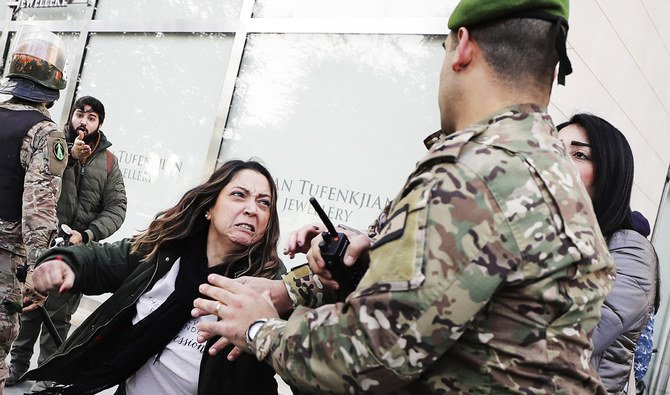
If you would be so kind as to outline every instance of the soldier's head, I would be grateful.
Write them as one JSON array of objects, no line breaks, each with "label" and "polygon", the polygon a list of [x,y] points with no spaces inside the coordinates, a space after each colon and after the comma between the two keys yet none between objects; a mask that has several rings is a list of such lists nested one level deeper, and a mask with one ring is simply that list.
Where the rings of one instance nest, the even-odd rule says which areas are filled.
[{"label": "soldier's head", "polygon": [[84,96],[76,100],[71,110],[69,119],[69,125],[70,133],[74,133],[75,138],[80,132],[84,132],[84,136],[92,136],[99,132],[103,124],[105,117],[105,109],[103,104],[96,98],[89,96]]},{"label": "soldier's head", "polygon": [[634,172],[634,160],[631,148],[622,132],[605,120],[594,115],[582,113],[575,115],[568,121],[559,125],[559,137],[563,142],[567,152],[575,165],[586,188],[592,200],[596,216],[602,232],[605,237],[609,237],[616,231],[620,229],[633,229],[630,205]]},{"label": "soldier's head", "polygon": [[[571,71],[564,48],[567,25],[568,0],[523,0],[512,2],[503,2],[496,0],[461,0],[449,19],[450,34],[444,42],[445,56],[440,78],[439,102],[443,131],[450,133],[467,125],[490,113],[507,106],[527,102],[544,105],[548,104],[557,62],[561,61],[560,82]],[[474,107],[476,114],[468,114]]]},{"label": "soldier's head", "polygon": [[0,93],[8,94],[25,101],[41,103],[52,103],[60,97],[59,90],[65,89],[66,81],[63,73],[66,60],[66,46],[64,41],[52,32],[35,26],[23,25],[18,30],[14,40],[14,44],[10,56],[10,61],[6,76],[9,80],[0,87]]}]

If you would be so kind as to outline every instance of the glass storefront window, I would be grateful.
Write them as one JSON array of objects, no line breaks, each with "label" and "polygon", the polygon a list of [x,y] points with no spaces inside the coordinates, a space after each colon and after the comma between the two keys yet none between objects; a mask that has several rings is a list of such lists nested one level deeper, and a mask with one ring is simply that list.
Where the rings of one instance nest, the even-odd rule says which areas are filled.
[{"label": "glass storefront window", "polygon": [[399,0],[257,0],[254,7],[254,17],[284,18],[293,17],[448,17],[459,0],[416,0],[411,2]]},{"label": "glass storefront window", "polygon": [[204,165],[211,139],[225,72],[234,38],[219,34],[98,34],[91,36],[76,96],[91,95],[101,100],[106,109],[106,118],[102,129],[112,144],[111,151],[118,157],[127,192],[128,210],[124,224],[108,241],[127,237],[146,227],[157,212],[172,205],[190,188],[202,180]]},{"label": "glass storefront window", "polygon": [[115,20],[150,19],[154,20],[163,19],[206,19],[226,17],[231,18],[239,18],[242,0],[201,0],[197,1],[187,0],[99,0],[95,18],[101,20]]},{"label": "glass storefront window", "polygon": [[285,238],[294,228],[318,220],[308,202],[309,196],[316,196],[335,224],[342,223],[364,229],[373,221],[388,201],[393,199],[407,176],[424,153],[423,138],[439,128],[439,114],[437,104],[438,77],[443,55],[441,39],[422,36],[368,35],[261,34],[249,35],[220,154],[220,161],[257,157],[262,160],[277,179],[282,234]]},{"label": "glass storefront window", "polygon": [[[75,83],[76,76],[72,77],[71,72],[73,68],[73,62],[77,55],[76,50],[77,41],[79,37],[79,33],[56,33],[65,41],[67,48],[67,58],[64,73],[67,80],[68,87],[61,91],[61,99],[57,100],[49,110],[51,117],[56,123],[60,123],[60,116],[64,108],[71,103],[65,103],[64,97],[66,90],[70,85]],[[12,32],[8,45],[11,52],[14,35]],[[9,96],[4,95],[0,95],[0,102],[9,99]],[[9,57],[5,61],[5,65],[4,69],[6,72],[9,62]],[[6,81],[3,77],[0,81]]]}]

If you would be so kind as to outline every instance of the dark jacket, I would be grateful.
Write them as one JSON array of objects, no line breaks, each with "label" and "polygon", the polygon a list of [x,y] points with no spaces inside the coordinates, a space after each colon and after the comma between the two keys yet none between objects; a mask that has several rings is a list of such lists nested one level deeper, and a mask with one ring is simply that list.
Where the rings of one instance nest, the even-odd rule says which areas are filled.
[{"label": "dark jacket", "polygon": [[[149,289],[159,279],[168,272],[179,256],[171,251],[160,251],[155,262],[141,263],[138,256],[130,254],[130,241],[126,239],[114,243],[100,244],[95,242],[68,248],[56,248],[50,250],[39,260],[43,261],[58,255],[75,271],[75,282],[71,292],[80,292],[87,294],[114,293],[82,323],[67,339],[57,352],[44,362],[42,366],[26,374],[24,378],[38,380],[52,380],[58,382],[70,382],[91,366],[105,362],[106,356],[97,345],[107,337],[116,338],[118,325],[133,317],[138,298]],[[223,389],[218,385],[222,372],[233,370],[235,376],[242,378],[232,388],[226,387],[226,393],[277,394],[277,385],[272,368],[251,357],[238,363],[228,363],[226,359],[227,349],[212,357],[204,352],[200,370],[198,394],[219,394]],[[111,382],[103,388],[98,388],[94,393],[121,383]],[[208,349],[215,339],[207,343]],[[236,278],[243,270],[235,274]],[[277,277],[282,268],[278,269]]]},{"label": "dark jacket", "polygon": [[[88,234],[90,240],[98,241],[107,238],[119,229],[125,219],[127,204],[126,194],[122,174],[119,167],[117,158],[107,150],[112,144],[108,141],[103,133],[99,131],[100,141],[84,165],[70,156],[70,164],[63,175],[62,190],[57,207],[57,214],[60,223],[69,225],[73,229]],[[68,144],[72,143],[71,136],[68,136]]]},{"label": "dark jacket", "polygon": [[658,263],[651,244],[645,237],[632,230],[620,230],[613,235],[608,245],[616,265],[616,278],[614,288],[607,297],[601,309],[601,318],[593,332],[592,337],[594,348],[591,364],[596,369],[609,393],[620,394],[628,381],[633,357],[637,341],[654,307]]}]

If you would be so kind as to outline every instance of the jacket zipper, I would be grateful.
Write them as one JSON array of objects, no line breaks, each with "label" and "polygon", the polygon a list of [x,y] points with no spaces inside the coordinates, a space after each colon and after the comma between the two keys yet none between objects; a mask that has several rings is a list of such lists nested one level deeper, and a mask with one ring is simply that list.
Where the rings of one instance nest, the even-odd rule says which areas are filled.
[{"label": "jacket zipper", "polygon": [[96,157],[98,156],[101,150],[97,149],[96,151],[92,153],[90,157],[85,164],[79,163],[81,167],[79,171],[79,175],[76,180],[76,205],[75,209],[71,215],[73,216],[68,220],[70,221],[67,225],[73,226],[76,218],[76,214],[79,212],[80,206],[80,202],[79,198],[81,190],[81,181],[85,173],[88,162],[89,163]]}]

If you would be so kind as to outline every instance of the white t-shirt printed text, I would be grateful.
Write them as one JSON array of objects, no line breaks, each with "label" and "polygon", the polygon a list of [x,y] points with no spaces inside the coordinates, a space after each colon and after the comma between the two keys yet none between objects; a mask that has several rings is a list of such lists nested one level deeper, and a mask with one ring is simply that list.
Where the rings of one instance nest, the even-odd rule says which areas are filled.
[{"label": "white t-shirt printed text", "polygon": [[[188,320],[180,331],[162,351],[158,360],[153,356],[132,376],[126,382],[126,395],[139,395],[164,393],[165,394],[197,394],[198,379],[200,364],[205,347],[205,343],[197,343],[198,330],[195,325],[202,320],[216,321],[212,315]],[[170,295],[174,291],[176,278],[180,268],[180,260],[177,260],[168,273],[156,282],[153,287],[139,298],[136,305],[137,313],[132,321],[133,325],[146,317],[160,306]]]}]

